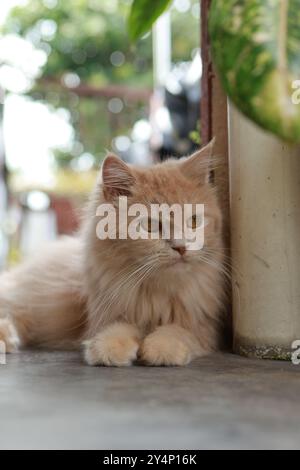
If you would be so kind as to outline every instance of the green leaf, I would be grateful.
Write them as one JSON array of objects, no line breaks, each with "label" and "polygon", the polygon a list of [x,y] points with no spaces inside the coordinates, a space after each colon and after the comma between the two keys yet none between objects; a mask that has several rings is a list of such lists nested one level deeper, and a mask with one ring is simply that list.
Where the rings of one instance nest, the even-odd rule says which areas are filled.
[{"label": "green leaf", "polygon": [[218,0],[212,0],[209,25],[211,39],[213,59],[216,65],[226,92],[238,108],[242,112],[260,126],[287,141],[294,143],[300,142],[300,104],[294,103],[296,81],[300,79],[300,0],[227,0],[222,2]]},{"label": "green leaf", "polygon": [[133,41],[135,41],[146,33],[150,30],[153,24],[158,18],[168,7],[171,4],[172,0],[134,0],[133,2],[128,20],[128,27],[130,36]]}]

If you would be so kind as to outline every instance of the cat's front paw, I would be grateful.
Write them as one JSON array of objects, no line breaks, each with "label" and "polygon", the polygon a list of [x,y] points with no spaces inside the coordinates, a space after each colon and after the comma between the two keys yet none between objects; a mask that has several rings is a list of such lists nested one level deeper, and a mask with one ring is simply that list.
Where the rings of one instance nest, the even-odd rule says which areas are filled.
[{"label": "cat's front paw", "polygon": [[6,319],[0,319],[0,341],[4,342],[5,344],[5,351],[6,353],[10,353],[17,352],[19,348],[20,344],[20,340],[17,332],[16,329],[11,321],[5,318]]},{"label": "cat's front paw", "polygon": [[149,365],[156,366],[183,366],[188,364],[192,359],[191,351],[188,345],[183,341],[175,337],[164,335],[157,331],[146,337],[143,343],[139,354],[142,361]]},{"label": "cat's front paw", "polygon": [[89,341],[85,342],[85,359],[88,364],[94,366],[98,365],[107,366],[115,366],[119,367],[124,366],[130,366],[137,358],[137,354],[140,346],[139,337],[137,330],[129,325],[116,324],[109,327]]},{"label": "cat's front paw", "polygon": [[93,366],[97,365],[110,366],[116,366],[118,367],[131,365],[136,358],[139,347],[139,343],[131,338],[121,337],[102,338],[101,337],[96,337],[85,344],[85,359],[88,364]]}]

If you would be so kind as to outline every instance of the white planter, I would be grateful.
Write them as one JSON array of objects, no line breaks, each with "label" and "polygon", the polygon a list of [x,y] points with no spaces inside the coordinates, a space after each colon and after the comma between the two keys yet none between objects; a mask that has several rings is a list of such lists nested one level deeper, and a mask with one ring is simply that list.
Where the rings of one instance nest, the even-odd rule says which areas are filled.
[{"label": "white planter", "polygon": [[289,358],[292,342],[300,337],[300,148],[287,146],[270,135],[263,132],[243,117],[231,106],[229,113],[230,153],[230,179],[231,233],[232,253],[234,270],[233,275],[233,312],[234,348],[236,352],[249,356],[268,358]]}]

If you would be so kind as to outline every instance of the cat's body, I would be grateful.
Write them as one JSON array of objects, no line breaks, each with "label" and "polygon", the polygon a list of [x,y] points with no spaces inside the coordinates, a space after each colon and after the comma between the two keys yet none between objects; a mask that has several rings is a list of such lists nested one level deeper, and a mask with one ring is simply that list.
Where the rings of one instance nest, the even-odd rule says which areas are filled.
[{"label": "cat's body", "polygon": [[[33,259],[2,275],[0,279],[0,317],[13,320],[22,346],[41,346],[53,348],[75,348],[83,331],[84,318],[86,321],[86,302],[83,296],[83,257],[82,242],[80,238],[67,237],[50,245],[45,253],[40,253]],[[0,341],[1,337],[1,322],[0,324]]]},{"label": "cat's body", "polygon": [[[217,349],[222,321],[221,316],[224,297],[224,281],[222,272],[223,248],[220,210],[214,190],[206,180],[207,168],[204,164],[211,149],[206,147],[200,154],[182,162],[171,161],[146,169],[130,168],[115,157],[107,157],[102,170],[103,181],[97,185],[81,233],[75,238],[66,238],[55,243],[44,255],[2,275],[0,279],[0,341],[5,340],[8,351],[16,349],[19,341],[22,346],[41,346],[55,348],[78,348],[84,342],[86,361],[92,365],[128,365],[138,358],[151,365],[184,365],[194,358]],[[97,220],[95,216],[98,205],[109,201],[115,204],[116,197],[126,195],[130,204],[138,202],[147,205],[153,203],[206,204],[208,225],[205,229],[205,242],[203,250],[189,251],[177,240],[100,240],[96,235]]]}]

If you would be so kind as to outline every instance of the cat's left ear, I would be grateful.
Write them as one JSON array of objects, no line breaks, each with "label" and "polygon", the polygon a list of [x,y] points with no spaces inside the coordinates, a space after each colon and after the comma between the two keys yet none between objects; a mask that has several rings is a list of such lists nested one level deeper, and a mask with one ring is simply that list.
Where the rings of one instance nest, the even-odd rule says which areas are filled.
[{"label": "cat's left ear", "polygon": [[181,164],[181,169],[185,176],[189,178],[199,182],[201,184],[206,184],[209,180],[209,174],[211,170],[212,164],[212,159],[215,143],[215,137],[206,146],[197,151],[189,157],[184,160]]},{"label": "cat's left ear", "polygon": [[115,198],[121,196],[129,196],[131,193],[131,189],[135,182],[135,179],[128,165],[124,162],[118,157],[112,154],[108,154],[103,162],[102,167],[102,183],[104,195],[107,199]]}]

